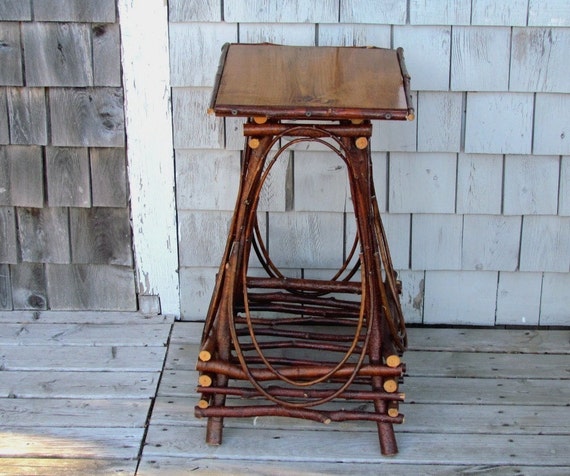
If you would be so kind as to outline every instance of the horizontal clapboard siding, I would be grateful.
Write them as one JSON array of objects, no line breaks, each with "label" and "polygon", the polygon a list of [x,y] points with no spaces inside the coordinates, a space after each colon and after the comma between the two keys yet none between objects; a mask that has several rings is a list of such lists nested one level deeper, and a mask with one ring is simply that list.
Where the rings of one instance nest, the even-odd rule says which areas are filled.
[{"label": "horizontal clapboard siding", "polygon": [[[570,36],[570,10],[565,2],[465,0],[457,1],[385,0],[379,3],[338,1],[322,2],[318,9],[308,0],[280,3],[251,1],[209,1],[191,7],[177,0],[170,5],[171,54],[179,214],[182,318],[203,319],[225,238],[224,233],[237,191],[237,151],[243,148],[240,119],[218,119],[205,115],[221,43],[228,41],[321,45],[403,47],[411,80],[417,117],[411,124],[376,121],[371,142],[377,193],[395,263],[403,281],[402,303],[410,322],[492,325],[570,325],[570,313],[557,303],[568,303],[562,288],[570,273],[568,243],[570,124],[570,86],[564,58]],[[264,190],[260,222],[267,227],[268,247],[289,275],[319,276],[338,265],[354,234],[353,212],[343,164],[326,148],[296,143],[279,162]],[[337,247],[335,228],[344,233],[345,246]]]},{"label": "horizontal clapboard siding", "polygon": [[0,4],[0,176],[0,308],[7,310],[86,309],[135,310],[137,306],[130,217],[128,205],[129,188],[126,177],[124,101],[121,79],[121,48],[115,0],[62,0],[20,1],[6,0]]}]

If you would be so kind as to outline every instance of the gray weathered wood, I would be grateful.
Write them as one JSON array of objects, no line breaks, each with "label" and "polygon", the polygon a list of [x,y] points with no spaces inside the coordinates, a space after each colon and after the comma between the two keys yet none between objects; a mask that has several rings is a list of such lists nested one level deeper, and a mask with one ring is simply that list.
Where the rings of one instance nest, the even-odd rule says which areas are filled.
[{"label": "gray weathered wood", "polygon": [[121,67],[120,44],[120,33],[118,24],[95,24],[91,26],[93,61],[93,82],[94,86],[110,86],[117,87],[121,86]]},{"label": "gray weathered wood", "polygon": [[69,234],[68,211],[63,208],[17,208],[18,222],[18,231],[21,259],[26,262],[57,263],[70,263]]},{"label": "gray weathered wood", "polygon": [[550,155],[570,154],[570,119],[566,113],[570,105],[570,94],[537,94],[535,108],[534,148],[533,153],[538,154],[552,154]]},{"label": "gray weathered wood", "polygon": [[57,21],[80,22],[115,22],[115,4],[113,0],[99,0],[96,2],[89,0],[34,0],[34,18],[39,21]]},{"label": "gray weathered wood", "polygon": [[331,23],[329,24],[320,24],[318,30],[318,46],[363,46],[372,45],[379,47],[390,48],[390,26],[386,25],[356,24]]},{"label": "gray weathered wood", "polygon": [[[364,0],[358,0],[349,2],[343,1],[340,2],[340,22],[345,23],[402,24],[406,24],[406,12],[407,6],[405,0],[388,0],[384,1],[381,8]],[[336,23],[336,18],[328,23]]]},{"label": "gray weathered wood", "polygon": [[136,310],[136,304],[134,280],[134,272],[132,268],[108,265],[62,265],[48,264],[46,269],[47,277],[47,286],[51,309],[60,310],[108,310],[131,311]]},{"label": "gray weathered wood", "polygon": [[529,154],[531,150],[533,117],[533,107],[534,99],[531,93],[475,93],[469,92],[467,96],[466,129],[465,136],[465,152],[469,153],[508,154]]},{"label": "gray weathered wood", "polygon": [[0,312],[0,321],[4,323],[20,323],[27,324],[31,323],[52,324],[83,324],[87,323],[92,324],[119,324],[130,325],[131,327],[140,327],[146,325],[152,325],[160,323],[167,324],[172,323],[174,319],[174,315],[168,315],[148,316],[138,312],[131,312],[109,311],[104,312],[98,311],[56,311],[51,310],[43,312],[20,311],[10,312]]},{"label": "gray weathered wood", "polygon": [[539,321],[541,293],[542,287],[542,273],[501,272],[499,276],[499,282],[497,298],[496,323],[510,325],[538,325]]},{"label": "gray weathered wood", "polygon": [[411,268],[418,270],[456,270],[461,269],[461,261],[463,234],[463,219],[462,215],[444,214],[412,214]]},{"label": "gray weathered wood", "polygon": [[48,202],[50,207],[89,207],[91,204],[91,199],[88,148],[54,147],[48,147],[46,150],[46,165],[47,187]]},{"label": "gray weathered wood", "polygon": [[459,93],[437,93],[423,92],[418,95],[417,109],[418,111],[418,151],[435,152],[435,151],[450,152],[459,152],[461,145],[461,122],[463,102],[463,95]]},{"label": "gray weathered wood", "polygon": [[297,22],[308,23],[330,23],[338,21],[339,4],[339,0],[323,0],[318,3],[301,0],[290,0],[285,3],[269,3],[262,0],[226,0],[223,2],[224,8],[224,20],[227,22],[252,22],[252,12],[255,12],[255,21],[267,23],[293,23]]},{"label": "gray weathered wood", "polygon": [[563,59],[570,46],[570,33],[567,29],[545,28],[513,28],[510,85],[510,90],[514,91],[547,92],[567,92],[570,88],[570,80],[563,66]]},{"label": "gray weathered wood", "polygon": [[21,20],[25,21],[27,20],[31,20],[31,2],[24,2],[20,0],[3,0],[0,4],[0,19],[10,21]]},{"label": "gray weathered wood", "polygon": [[44,200],[43,165],[42,148],[35,146],[7,146],[0,148],[0,205],[6,205],[43,208]]},{"label": "gray weathered wood", "polygon": [[[156,322],[153,318],[148,325],[140,322],[135,326],[132,321],[124,324],[99,324],[91,322],[76,324],[63,323],[49,324],[43,324],[41,316],[33,323],[11,324],[4,324],[0,329],[0,344],[5,345],[41,345],[90,346],[165,346],[168,339],[170,327],[163,322]],[[85,313],[86,316],[92,316],[97,313]]]},{"label": "gray weathered wood", "polygon": [[481,25],[498,26],[502,25],[509,26],[526,26],[526,19],[528,0],[511,0],[507,2],[497,2],[494,0],[472,0],[472,6],[471,21],[472,25]]},{"label": "gray weathered wood", "polygon": [[80,146],[123,147],[125,142],[124,131],[123,95],[121,88],[90,88],[84,89],[54,88],[49,90],[50,111],[52,134],[52,143],[56,146]]},{"label": "gray weathered wood", "polygon": [[0,399],[0,411],[2,415],[2,425],[9,427],[62,427],[117,428],[144,427],[146,420],[146,414],[150,405],[150,399],[141,398],[137,399],[108,399],[23,398],[19,399]]},{"label": "gray weathered wood", "polygon": [[523,224],[521,240],[520,271],[543,271],[567,273],[570,267],[570,248],[568,244],[570,240],[570,217],[544,216],[538,216],[528,215],[523,218]]},{"label": "gray weathered wood", "polygon": [[314,46],[315,42],[315,28],[314,24],[306,23],[239,23],[239,34],[240,42],[254,43],[269,42],[273,43],[306,46]]},{"label": "gray weathered wood", "polygon": [[127,207],[127,197],[128,199],[126,170],[125,149],[121,148],[91,148],[90,153],[91,187],[92,189],[92,205],[95,207]]},{"label": "gray weathered wood", "polygon": [[529,5],[528,26],[570,26],[570,7],[565,0],[550,0],[548,3],[540,0],[529,0]]},{"label": "gray weathered wood", "polygon": [[510,27],[453,27],[452,37],[451,89],[457,91],[508,91],[510,51]]},{"label": "gray weathered wood", "polygon": [[153,372],[67,372],[42,371],[33,372],[23,371],[19,372],[0,372],[0,398],[100,398],[104,399],[123,398],[150,398],[155,394],[159,373]]},{"label": "gray weathered wood", "polygon": [[501,214],[502,194],[503,157],[499,155],[469,154],[458,154],[457,200],[456,212],[466,214],[472,213],[491,214]]},{"label": "gray weathered wood", "polygon": [[570,216],[570,156],[566,156],[561,159],[560,181],[559,194],[559,207],[558,214],[564,216]]},{"label": "gray weathered wood", "polygon": [[[424,323],[431,324],[452,323],[470,325],[494,325],[498,273],[493,271],[426,271],[425,285]],[[464,305],[469,302],[469,306]]]},{"label": "gray weathered wood", "polygon": [[221,4],[220,0],[209,0],[198,2],[188,2],[184,0],[171,0],[169,3],[169,21],[172,22],[209,21],[221,21]]},{"label": "gray weathered wood", "polygon": [[5,264],[0,264],[0,310],[6,310],[11,311],[13,304],[11,288],[12,288],[10,276],[10,270],[9,265]]},{"label": "gray weathered wood", "polygon": [[[179,272],[180,288],[185,291],[180,293],[181,319],[204,321],[210,302],[215,283],[215,278],[218,268],[213,263],[211,267],[207,268],[197,267],[180,267]],[[198,335],[202,334],[200,330]]]},{"label": "gray weathered wood", "polygon": [[522,222],[521,217],[515,216],[480,215],[465,215],[463,223],[462,261],[462,269],[514,271],[518,268],[518,261],[520,245],[520,235]]},{"label": "gray weathered wood", "polygon": [[558,190],[560,163],[559,158],[554,156],[541,156],[535,155],[529,156],[509,155],[505,157],[504,172],[504,201],[503,210],[504,214],[513,215],[556,215],[558,207]]},{"label": "gray weathered wood", "polygon": [[47,295],[45,271],[43,264],[33,263],[20,263],[12,268],[12,292],[14,305],[14,309],[21,310],[46,310],[48,301]]},{"label": "gray weathered wood", "polygon": [[18,249],[16,235],[16,226],[14,208],[10,207],[0,207],[0,235],[2,239],[0,242],[0,263],[10,263],[14,264],[18,262]]},{"label": "gray weathered wood", "polygon": [[541,306],[540,325],[568,326],[570,320],[568,311],[570,304],[570,295],[568,291],[570,284],[570,273],[544,273],[542,293]]},{"label": "gray weathered wood", "polygon": [[91,208],[87,209],[74,208],[70,209],[70,226],[72,261],[76,263],[93,264],[106,264],[128,266],[133,266],[133,254],[131,242],[131,227],[128,209],[106,208]]},{"label": "gray weathered wood", "polygon": [[469,0],[410,0],[409,6],[410,12],[410,23],[413,25],[428,25],[432,24],[437,25],[469,25],[471,14],[471,1]]},{"label": "gray weathered wood", "polygon": [[9,144],[10,140],[9,129],[9,123],[7,113],[8,109],[7,102],[7,92],[6,88],[0,88],[0,111],[2,111],[2,117],[6,119],[0,121],[0,145]]},{"label": "gray weathered wood", "polygon": [[[19,23],[0,22],[0,62],[3,66],[0,70],[0,85],[18,86],[23,84],[22,64]],[[0,20],[6,19],[4,16],[0,15]],[[5,13],[10,17],[10,12]],[[8,4],[8,8],[12,7]],[[0,5],[0,10],[3,8]]]},{"label": "gray weathered wood", "polygon": [[47,113],[45,92],[44,88],[9,88],[7,96],[8,104],[8,112],[10,128],[10,139],[12,144],[36,145],[43,145],[47,144]]},{"label": "gray weathered wood", "polygon": [[160,371],[166,350],[162,347],[97,346],[82,348],[79,352],[76,346],[49,345],[25,346],[0,346],[0,354],[2,358],[2,368],[6,371],[47,371],[55,369],[62,371]]},{"label": "gray weathered wood", "polygon": [[92,457],[96,454],[100,458],[136,458],[139,450],[144,428],[61,428],[57,427],[28,429],[4,427],[2,433],[6,436],[0,440],[0,457],[36,457],[40,456],[51,458],[60,457],[61,454],[73,454],[77,457]]},{"label": "gray weathered wood", "polygon": [[52,476],[55,474],[88,474],[92,476],[107,476],[110,474],[134,474],[137,466],[137,460],[128,458],[122,459],[106,459],[98,458],[94,459],[84,458],[63,458],[59,455],[54,458],[0,458],[0,465],[7,476],[16,476],[24,474],[32,474],[36,476]]},{"label": "gray weathered wood", "polygon": [[26,76],[26,84],[30,86],[88,86],[93,85],[92,55],[90,30],[87,24],[73,23],[48,23],[33,22],[24,23],[22,27]]}]

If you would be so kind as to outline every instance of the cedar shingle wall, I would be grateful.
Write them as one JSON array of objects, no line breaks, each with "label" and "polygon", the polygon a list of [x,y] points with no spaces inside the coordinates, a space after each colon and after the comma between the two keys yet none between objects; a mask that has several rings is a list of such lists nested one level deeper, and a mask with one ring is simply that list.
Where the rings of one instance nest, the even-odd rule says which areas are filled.
[{"label": "cedar shingle wall", "polygon": [[119,29],[114,0],[3,0],[0,4],[0,168],[0,309],[57,310],[135,310],[136,302],[127,188],[124,136],[123,95],[121,87]]},{"label": "cedar shingle wall", "polygon": [[[404,48],[417,108],[417,120],[411,123],[376,123],[372,143],[377,189],[394,261],[404,283],[403,303],[408,321],[428,323],[570,325],[570,72],[567,59],[570,48],[570,8],[566,0],[458,0],[329,0],[317,1],[211,0],[199,2],[170,0],[170,43],[180,236],[182,309],[184,318],[204,318],[236,191],[240,150],[243,144],[240,119],[217,119],[205,114],[212,88],[221,46],[226,42],[271,42],[301,45],[369,45]],[[260,215],[272,255],[293,276],[326,276],[342,257],[344,243],[350,245],[354,228],[342,163],[329,153],[314,146],[297,145],[278,164],[266,188]]]}]

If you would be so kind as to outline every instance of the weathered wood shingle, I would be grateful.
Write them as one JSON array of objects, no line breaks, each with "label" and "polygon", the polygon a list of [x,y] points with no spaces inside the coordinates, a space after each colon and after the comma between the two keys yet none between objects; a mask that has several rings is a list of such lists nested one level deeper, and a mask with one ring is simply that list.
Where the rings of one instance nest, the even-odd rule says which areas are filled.
[{"label": "weathered wood shingle", "polygon": [[10,139],[9,134],[9,124],[7,110],[7,101],[6,88],[0,87],[0,144],[9,144]]},{"label": "weathered wood shingle", "polygon": [[46,151],[46,171],[47,181],[48,203],[50,207],[89,207],[91,204],[91,198],[89,174],[89,163],[88,152],[86,148],[78,148],[48,147]]},{"label": "weathered wood shingle", "polygon": [[10,133],[11,144],[34,145],[44,145],[48,143],[47,120],[46,93],[44,88],[8,88],[7,98]]},{"label": "weathered wood shingle", "polygon": [[33,0],[34,14],[35,21],[55,21],[78,22],[115,22],[115,0],[99,0],[95,1],[89,0]]},{"label": "weathered wood shingle", "polygon": [[[0,63],[2,66],[0,69],[0,85],[13,85],[15,86],[23,84],[20,37],[19,23],[0,22]],[[1,14],[0,19],[5,19]]]},{"label": "weathered wood shingle", "polygon": [[3,0],[0,4],[0,19],[4,20],[13,21],[25,21],[31,19],[31,2],[19,0]]},{"label": "weathered wood shingle", "polygon": [[14,309],[21,310],[47,310],[48,300],[44,265],[40,263],[20,263],[12,268],[12,285],[13,303]]},{"label": "weathered wood shingle", "polygon": [[569,111],[570,103],[570,94],[536,94],[535,110],[534,147],[533,154],[544,154],[563,155],[570,154],[570,115]]},{"label": "weathered wood shingle", "polygon": [[570,217],[546,216],[538,216],[530,215],[524,217],[521,240],[520,271],[543,271],[563,273],[568,273],[570,266]]},{"label": "weathered wood shingle", "polygon": [[30,86],[89,86],[93,84],[93,78],[90,29],[87,24],[73,23],[34,23],[23,23],[23,38],[26,75],[26,83]]},{"label": "weathered wood shingle", "polygon": [[566,0],[549,0],[548,2],[541,0],[529,0],[528,23],[529,26],[570,26],[570,6]]},{"label": "weathered wood shingle", "polygon": [[64,208],[17,208],[18,222],[18,232],[21,260],[25,262],[40,263],[70,263],[69,234],[69,223],[68,210]]},{"label": "weathered wood shingle", "polygon": [[342,23],[405,24],[406,20],[407,8],[406,0],[381,0],[377,2],[370,2],[366,0],[340,0],[340,22]]},{"label": "weathered wood shingle", "polygon": [[410,24],[415,25],[422,25],[426,24],[437,25],[466,25],[470,24],[471,10],[471,0],[410,0],[409,5]]},{"label": "weathered wood shingle", "polygon": [[494,0],[472,0],[471,25],[508,26],[525,26],[527,19],[526,17],[528,0],[512,0],[501,2]]},{"label": "weathered wood shingle", "polygon": [[50,114],[52,133],[52,144],[56,146],[83,146],[120,147],[124,146],[124,127],[123,94],[120,88],[89,88],[85,89],[73,88],[54,88],[49,90]]},{"label": "weathered wood shingle", "polygon": [[0,206],[5,205],[42,208],[44,204],[43,163],[42,149],[38,146],[4,146],[0,148]]},{"label": "weathered wood shingle", "polygon": [[70,228],[72,259],[73,263],[86,264],[106,264],[128,266],[132,266],[133,262],[132,257],[131,234],[128,210],[115,208],[90,208],[86,209],[72,208],[70,212]]},{"label": "weathered wood shingle", "polygon": [[90,152],[91,184],[92,192],[92,205],[96,207],[126,207],[128,197],[127,188],[127,179],[125,149],[121,148],[92,148]]},{"label": "weathered wood shingle", "polygon": [[119,24],[95,24],[91,26],[92,36],[93,64],[93,84],[96,86],[102,86],[121,87],[120,40]]},{"label": "weathered wood shingle", "polygon": [[501,272],[499,275],[499,281],[497,297],[496,323],[502,325],[538,325],[539,321],[542,279],[542,273]]},{"label": "weathered wood shingle", "polygon": [[221,0],[205,0],[198,2],[189,2],[185,0],[171,0],[169,3],[169,20],[172,22],[180,22],[221,21],[221,10],[222,12]]},{"label": "weathered wood shingle", "polygon": [[0,206],[0,236],[3,238],[0,241],[0,263],[8,264],[11,263],[17,263],[17,249],[18,249],[16,237],[16,223],[15,219],[14,208],[10,207],[4,207]]},{"label": "weathered wood shingle", "polygon": [[459,154],[458,159],[457,192],[457,213],[472,214],[501,214],[502,197],[503,157],[499,155],[469,154]]},{"label": "weathered wood shingle", "polygon": [[290,23],[300,22],[311,23],[329,23],[338,21],[339,0],[322,0],[319,2],[308,2],[304,0],[288,0],[280,2],[268,2],[264,0],[224,0],[224,20],[228,22],[249,22],[253,21],[271,23],[277,22]]},{"label": "weathered wood shingle", "polygon": [[5,264],[0,264],[0,310],[12,310],[13,305],[12,302],[12,288],[10,276],[10,270],[9,265]]}]

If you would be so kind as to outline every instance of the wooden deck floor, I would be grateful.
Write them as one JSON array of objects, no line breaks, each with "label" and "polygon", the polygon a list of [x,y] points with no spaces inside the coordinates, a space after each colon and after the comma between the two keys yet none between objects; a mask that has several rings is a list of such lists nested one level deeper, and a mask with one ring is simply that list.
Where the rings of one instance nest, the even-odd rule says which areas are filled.
[{"label": "wooden deck floor", "polygon": [[410,349],[404,356],[409,372],[401,388],[406,394],[406,402],[401,408],[407,421],[396,428],[400,454],[391,458],[380,457],[377,436],[372,425],[360,422],[323,424],[280,418],[228,419],[222,447],[208,447],[204,442],[204,422],[194,418],[197,342],[201,324],[173,322],[160,316],[148,319],[136,314],[45,314],[0,313],[0,437],[0,474],[71,475],[135,474],[142,475],[232,474],[238,475],[365,474],[418,475],[455,474],[570,475],[570,330],[547,331],[467,329],[410,329]]}]

